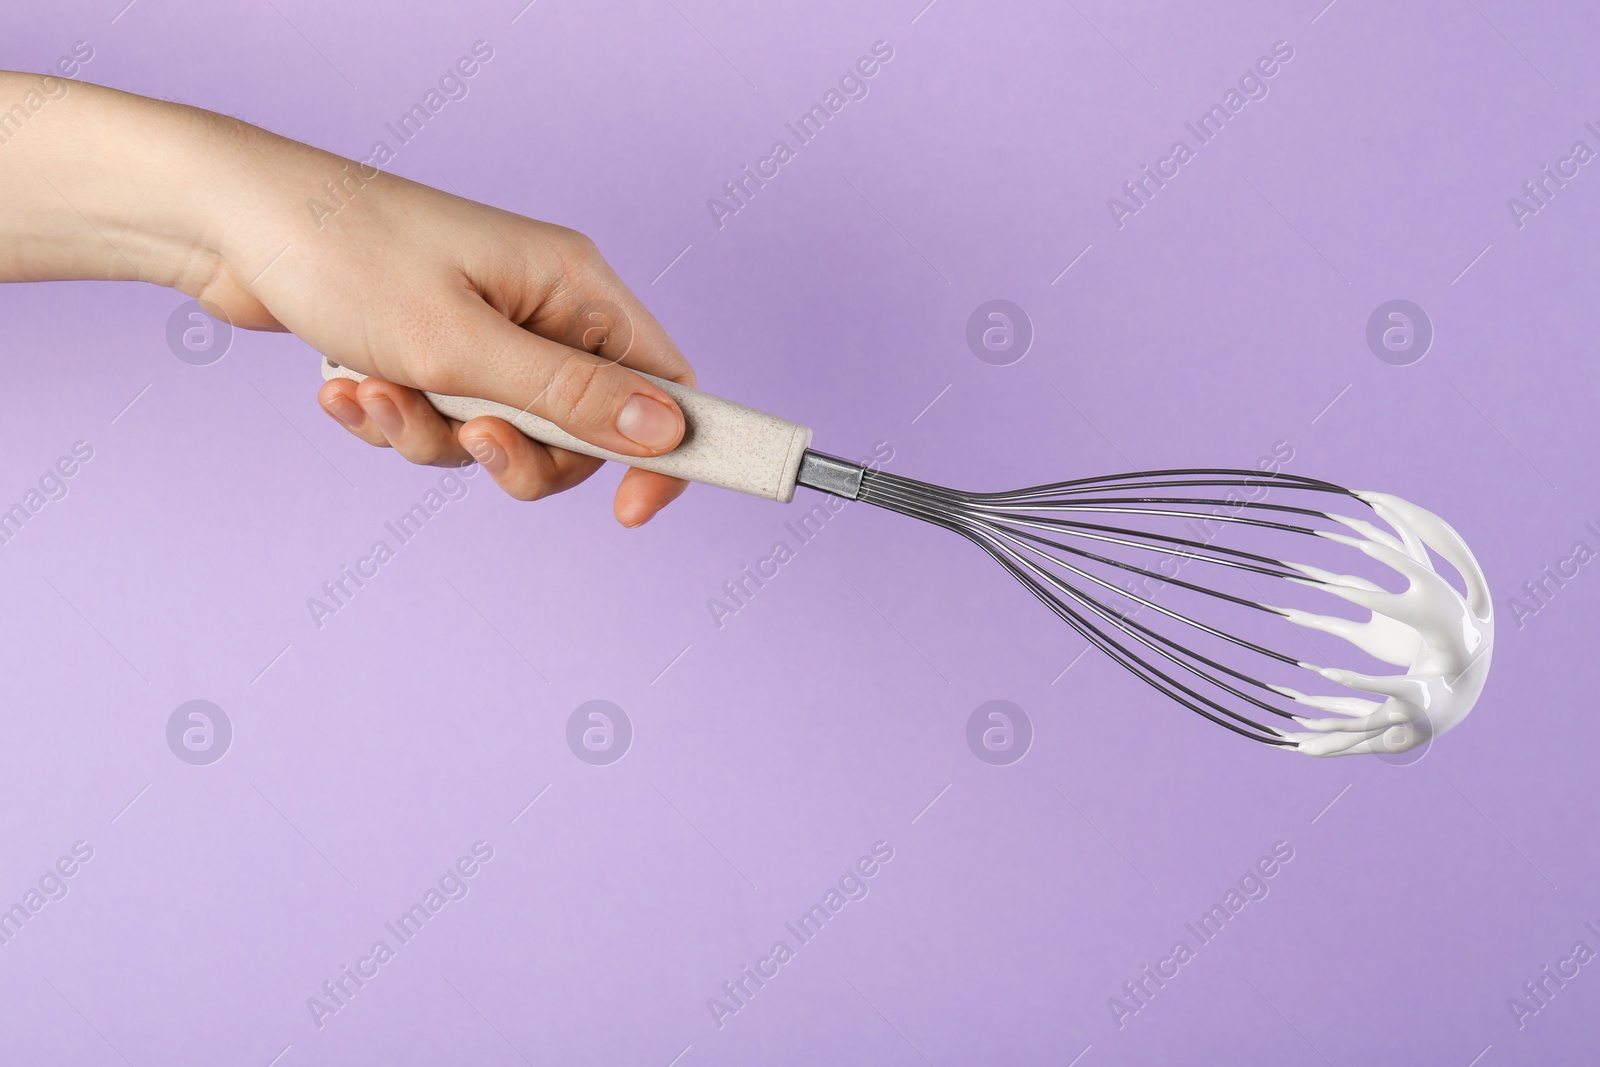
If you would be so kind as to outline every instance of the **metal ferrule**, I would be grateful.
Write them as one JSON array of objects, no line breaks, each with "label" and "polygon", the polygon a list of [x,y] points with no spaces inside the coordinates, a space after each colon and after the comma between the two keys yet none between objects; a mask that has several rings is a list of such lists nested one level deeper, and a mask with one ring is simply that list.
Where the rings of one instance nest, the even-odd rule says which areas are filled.
[{"label": "metal ferrule", "polygon": [[797,484],[851,500],[858,499],[865,467],[828,455],[808,450],[802,456],[797,478]]}]

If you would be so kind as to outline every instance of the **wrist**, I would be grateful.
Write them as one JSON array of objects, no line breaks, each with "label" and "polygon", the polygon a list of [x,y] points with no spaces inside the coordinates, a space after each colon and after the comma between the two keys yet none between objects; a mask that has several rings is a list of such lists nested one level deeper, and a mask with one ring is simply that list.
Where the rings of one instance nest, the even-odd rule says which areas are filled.
[{"label": "wrist", "polygon": [[228,117],[195,108],[88,86],[79,87],[107,97],[94,102],[90,123],[96,126],[106,155],[83,159],[80,172],[100,176],[87,181],[89,206],[80,210],[114,244],[142,279],[195,295],[226,266],[228,247],[241,220],[248,219],[252,178],[247,159],[251,140],[272,135]]}]

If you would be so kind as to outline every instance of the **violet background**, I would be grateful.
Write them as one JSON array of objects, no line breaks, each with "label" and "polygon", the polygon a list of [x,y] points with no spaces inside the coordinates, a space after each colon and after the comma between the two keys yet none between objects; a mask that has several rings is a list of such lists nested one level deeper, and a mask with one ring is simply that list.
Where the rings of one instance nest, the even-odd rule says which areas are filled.
[{"label": "violet background", "polygon": [[[1593,647],[1600,580],[1586,569],[1520,629],[1507,599],[1600,521],[1594,462],[1597,189],[1590,165],[1519,231],[1504,203],[1600,119],[1593,8],[1506,0],[977,3],[964,0],[738,5],[707,0],[417,4],[93,2],[22,6],[8,14],[4,64],[41,70],[87,39],[86,79],[211,107],[355,157],[480,38],[495,58],[395,161],[397,173],[590,233],[719,393],[814,425],[819,448],[856,457],[887,440],[896,472],[978,489],[1130,468],[1248,464],[1287,440],[1291,471],[1404,494],[1448,517],[1470,540],[1496,588],[1502,637],[1488,691],[1473,717],[1413,765],[1301,758],[1248,744],[1164,702],[1095,653],[1063,627],[969,545],[892,515],[850,506],[719,631],[705,601],[768,549],[799,510],[698,487],[644,531],[622,531],[608,515],[614,470],[555,501],[521,506],[478,479],[319,631],[304,602],[440,478],[352,440],[315,408],[316,355],[294,337],[240,334],[218,364],[182,364],[164,340],[179,294],[139,285],[55,284],[0,287],[6,357],[0,499],[7,507],[78,439],[96,450],[71,487],[1,550],[0,904],[15,900],[77,839],[96,856],[0,953],[5,1062],[93,1064],[608,1063],[1470,1064],[1568,1063],[1596,1044],[1600,978],[1590,965],[1519,1032],[1506,1001],[1600,922]],[[1279,39],[1296,51],[1269,88],[1121,231],[1104,204]],[[719,1031],[705,1004],[878,839],[896,850],[871,887]],[[834,122],[719,232],[704,203],[880,39],[896,56]],[[470,887],[320,1030],[306,1002],[478,839],[496,850]],[[1105,1004],[1278,840],[1296,851],[1271,885],[1120,1031]],[[1389,367],[1365,346],[1368,313],[1397,296],[1426,308],[1437,337],[1420,363]],[[966,717],[994,697],[1026,708],[1037,736],[1020,763],[988,767],[966,748]],[[1018,302],[1037,332],[1026,358],[995,368],[967,350],[966,317],[992,297]],[[566,747],[567,715],[596,697],[625,707],[637,734],[620,763],[589,767]],[[223,706],[236,734],[220,763],[189,767],[166,747],[167,716],[195,697]]]}]

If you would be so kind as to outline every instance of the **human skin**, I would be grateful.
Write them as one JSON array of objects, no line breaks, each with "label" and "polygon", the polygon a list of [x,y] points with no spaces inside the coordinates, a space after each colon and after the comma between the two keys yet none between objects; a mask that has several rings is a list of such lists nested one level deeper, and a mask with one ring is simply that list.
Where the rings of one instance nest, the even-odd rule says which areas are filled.
[{"label": "human skin", "polygon": [[[321,407],[356,436],[420,464],[455,466],[477,461],[514,498],[531,500],[572,487],[591,475],[603,461],[531,441],[501,419],[482,417],[461,425],[434,412],[420,391],[481,397],[533,412],[587,441],[623,455],[657,456],[677,446],[685,426],[672,399],[635,370],[693,386],[693,372],[671,339],[581,233],[467,200],[348,160],[222,115],[62,78],[0,71],[0,282],[81,279],[140,280],[181,290],[238,328],[293,332],[331,360],[370,376],[362,382],[328,380],[317,393]],[[625,526],[640,526],[683,491],[686,482],[629,468],[615,493],[614,514]],[[318,216],[307,201],[327,203],[329,180],[343,191],[344,208]]]}]

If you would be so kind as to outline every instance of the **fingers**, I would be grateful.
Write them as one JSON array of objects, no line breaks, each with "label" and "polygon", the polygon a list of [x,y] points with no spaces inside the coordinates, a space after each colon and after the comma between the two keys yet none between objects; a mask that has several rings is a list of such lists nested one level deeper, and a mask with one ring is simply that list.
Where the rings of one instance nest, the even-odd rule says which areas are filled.
[{"label": "fingers", "polygon": [[668,395],[632,370],[692,385],[693,371],[663,328],[602,259],[591,240],[573,231],[537,224],[546,260],[524,258],[521,264],[494,258],[467,270],[471,287],[460,298],[477,313],[467,318],[466,307],[450,310],[467,328],[421,339],[416,363],[429,378],[427,389],[479,396],[531,412],[592,443],[626,455],[659,455],[676,446],[683,433],[683,419]]},{"label": "fingers", "polygon": [[482,467],[506,493],[519,500],[530,501],[564,491],[581,482],[601,466],[603,461],[563,449],[550,447],[531,440],[505,421],[490,417],[478,417],[461,426],[457,436],[461,445]]},{"label": "fingers", "polygon": [[[563,449],[549,447],[528,439],[511,425],[497,418],[481,417],[464,424],[458,433],[462,445],[510,496],[527,502],[565,491],[586,479],[602,465],[602,461]],[[643,525],[687,488],[687,482],[651,471],[628,469],[617,490],[613,513],[621,524],[630,528]]]},{"label": "fingers", "polygon": [[389,447],[389,443],[377,426],[368,416],[356,398],[357,382],[343,378],[334,378],[325,382],[318,391],[318,401],[323,410],[361,440],[378,447]]},{"label": "fingers", "polygon": [[684,433],[683,416],[668,394],[647,379],[605,358],[537,335],[508,320],[474,294],[464,292],[455,327],[435,338],[425,338],[416,355],[428,388],[448,394],[481,397],[536,414],[584,440],[624,455],[651,456],[663,454],[676,446]]},{"label": "fingers", "polygon": [[683,493],[688,486],[688,482],[655,472],[634,468],[628,470],[619,484],[614,503],[614,513],[618,521],[626,527],[635,527],[643,524]]},{"label": "fingers", "polygon": [[[564,346],[600,355],[608,361],[684,384],[694,385],[694,373],[665,330],[606,263],[592,240],[576,231],[473,204],[482,220],[491,212],[500,220],[493,227],[495,248],[513,248],[515,255],[485,257],[463,265],[468,283],[505,317],[529,331]],[[522,239],[514,246],[503,233],[515,233]]]},{"label": "fingers", "polygon": [[588,239],[575,233],[570,237],[578,251],[566,259],[563,280],[523,326],[553,340],[600,355],[615,363],[687,385],[695,385],[694,371],[662,326],[614,272]]},{"label": "fingers", "polygon": [[[393,447],[412,462],[453,467],[475,460],[508,495],[529,502],[564,491],[582,482],[603,464],[601,460],[530,440],[509,423],[493,417],[480,417],[461,425],[441,417],[417,391],[372,378],[360,383],[337,377],[325,383],[319,391],[319,404],[354,435],[378,447]],[[644,470],[629,469],[618,486],[614,507],[615,518],[624,526],[635,527],[646,523],[687,488],[687,482]],[[441,441],[441,434],[452,438],[448,444]]]},{"label": "fingers", "polygon": [[319,391],[319,401],[327,412],[357,436],[371,444],[391,447],[413,463],[436,466],[462,466],[473,461],[456,437],[457,425],[438,413],[418,391],[374,378],[368,378],[359,383],[340,378],[326,382]]}]

